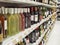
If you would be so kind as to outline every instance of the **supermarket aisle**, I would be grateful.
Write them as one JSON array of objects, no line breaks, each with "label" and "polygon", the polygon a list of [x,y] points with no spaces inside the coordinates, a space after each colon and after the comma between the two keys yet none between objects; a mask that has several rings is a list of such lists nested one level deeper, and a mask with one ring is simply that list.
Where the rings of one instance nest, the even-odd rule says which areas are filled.
[{"label": "supermarket aisle", "polygon": [[47,45],[60,45],[60,21],[56,21],[55,25],[52,32],[51,33],[51,34],[47,43]]}]

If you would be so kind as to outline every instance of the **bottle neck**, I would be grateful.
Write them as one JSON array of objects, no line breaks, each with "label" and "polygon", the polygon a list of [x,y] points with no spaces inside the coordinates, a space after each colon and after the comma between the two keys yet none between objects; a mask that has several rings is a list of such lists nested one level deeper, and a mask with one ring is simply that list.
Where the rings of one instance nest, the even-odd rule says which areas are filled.
[{"label": "bottle neck", "polygon": [[18,8],[14,8],[14,14],[18,14]]},{"label": "bottle neck", "polygon": [[9,14],[14,14],[14,8],[9,8],[8,11],[9,9]]},{"label": "bottle neck", "polygon": [[1,7],[1,14],[5,14],[4,9],[4,7]]}]

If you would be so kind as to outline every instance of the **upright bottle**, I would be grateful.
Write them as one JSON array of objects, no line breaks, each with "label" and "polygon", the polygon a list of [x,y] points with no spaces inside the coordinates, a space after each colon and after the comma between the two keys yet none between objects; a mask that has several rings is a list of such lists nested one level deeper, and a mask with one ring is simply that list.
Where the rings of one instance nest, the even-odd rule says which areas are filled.
[{"label": "upright bottle", "polygon": [[5,16],[4,14],[5,18],[5,22],[4,23],[5,31],[5,37],[7,37],[7,16],[9,15],[8,10],[8,8],[5,8],[4,11]]},{"label": "upright bottle", "polygon": [[34,16],[35,18],[34,13],[34,7],[32,7],[30,8],[31,18],[31,25],[35,24],[34,23]]},{"label": "upright bottle", "polygon": [[14,9],[12,8],[7,9],[9,10],[9,14],[7,18],[7,23],[8,29],[7,27],[8,31],[7,29],[8,33],[7,32],[8,36],[8,37],[16,34],[16,25],[17,27],[16,22],[16,18],[14,13]]},{"label": "upright bottle", "polygon": [[25,17],[23,13],[23,8],[20,8],[20,14],[22,19],[21,22],[22,24],[21,25],[23,31],[25,28]]},{"label": "upright bottle", "polygon": [[18,9],[16,8],[13,9],[15,10],[14,15],[16,23],[16,33],[20,32],[19,29],[19,20]]},{"label": "upright bottle", "polygon": [[43,19],[47,18],[46,17],[45,12],[45,7],[42,7]]},{"label": "upright bottle", "polygon": [[2,27],[2,30],[3,38],[5,38],[5,33],[4,22],[5,22],[4,11],[2,10],[4,10],[2,6],[0,9],[0,19]]},{"label": "upright bottle", "polygon": [[38,8],[36,7],[34,7],[34,13],[35,17],[34,20],[36,24],[39,20],[38,19]]},{"label": "upright bottle", "polygon": [[18,8],[18,12],[19,20],[19,31],[22,31],[22,18],[20,12],[21,12],[20,9],[22,8]]},{"label": "upright bottle", "polygon": [[39,20],[40,22],[43,18],[42,7],[39,7],[39,11],[38,9],[39,13]]},{"label": "upright bottle", "polygon": [[25,28],[28,28],[28,20],[29,20],[27,12],[27,8],[24,8],[24,13],[23,13],[25,17]]},{"label": "upright bottle", "polygon": [[3,40],[3,28],[1,20],[0,21],[0,44]]},{"label": "upright bottle", "polygon": [[40,28],[38,26],[35,30],[36,35],[35,39],[37,40],[40,36]]},{"label": "upright bottle", "polygon": [[43,24],[41,25],[40,26],[41,33],[42,35],[44,31],[44,27]]},{"label": "upright bottle", "polygon": [[31,27],[31,19],[30,8],[27,8],[27,12],[28,18],[28,27]]}]

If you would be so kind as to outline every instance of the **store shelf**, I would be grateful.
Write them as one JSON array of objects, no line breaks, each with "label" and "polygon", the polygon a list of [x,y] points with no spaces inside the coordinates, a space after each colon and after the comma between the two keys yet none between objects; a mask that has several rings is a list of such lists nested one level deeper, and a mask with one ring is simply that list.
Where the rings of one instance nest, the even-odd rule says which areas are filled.
[{"label": "store shelf", "polygon": [[[16,6],[17,7],[18,6],[18,7],[27,7],[27,6],[45,6],[45,7],[49,7],[50,9],[51,7],[56,7],[56,6],[52,6],[48,4],[44,4],[45,3],[35,2],[35,1],[28,1],[28,0],[23,0],[21,1],[21,0],[0,0],[0,3],[1,5],[0,6],[12,6],[13,7],[13,6]],[[2,3],[2,4],[1,3]]]},{"label": "store shelf", "polygon": [[[20,41],[21,40],[29,34],[35,29],[43,23],[48,20],[49,20],[49,17],[50,19],[52,15],[56,14],[56,12],[52,13],[54,14],[49,15],[46,19],[41,19],[43,20],[38,23],[31,26],[30,28],[26,29],[23,31],[11,37],[7,38],[3,41],[2,45],[13,45]],[[43,34],[41,38],[39,38],[40,40],[43,36]],[[44,35],[46,33],[45,31]]]}]

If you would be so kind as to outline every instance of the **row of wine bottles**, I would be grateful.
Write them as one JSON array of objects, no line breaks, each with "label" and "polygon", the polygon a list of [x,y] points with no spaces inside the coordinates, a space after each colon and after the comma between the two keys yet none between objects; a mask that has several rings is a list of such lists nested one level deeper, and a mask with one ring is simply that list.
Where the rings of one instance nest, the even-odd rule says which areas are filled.
[{"label": "row of wine bottles", "polygon": [[51,4],[51,2],[55,3],[51,0],[30,0],[32,1],[44,3],[49,4]]},{"label": "row of wine bottles", "polygon": [[[48,28],[52,21],[51,20],[50,18],[49,20],[45,22],[38,27],[32,32],[27,36],[24,38],[22,42],[20,42],[17,44],[15,45],[31,45],[36,42],[37,39],[38,41],[39,37],[41,37],[44,32],[48,29],[49,30]],[[46,40],[43,40],[45,39],[47,35],[45,35],[43,39],[42,42]],[[40,43],[39,45],[44,45]]]},{"label": "row of wine bottles", "polygon": [[43,19],[44,19],[49,16],[49,15],[53,13],[52,9],[51,9],[44,7],[37,7],[23,8],[9,8],[1,7],[0,10],[0,38],[1,40],[0,41],[1,43],[4,38],[12,36],[20,32],[20,31],[24,31],[24,29],[31,27],[31,25],[35,24],[39,22]]}]

